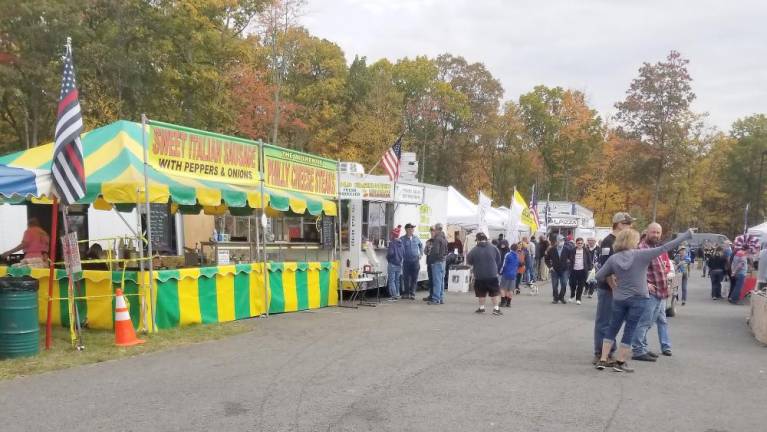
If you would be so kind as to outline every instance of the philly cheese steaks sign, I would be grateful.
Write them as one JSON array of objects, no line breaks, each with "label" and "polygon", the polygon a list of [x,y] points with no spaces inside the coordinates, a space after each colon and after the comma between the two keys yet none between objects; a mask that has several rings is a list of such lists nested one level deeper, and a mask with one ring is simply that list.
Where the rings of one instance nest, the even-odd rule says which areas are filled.
[{"label": "philly cheese steaks sign", "polygon": [[148,128],[148,146],[149,162],[152,167],[166,173],[198,179],[245,185],[257,185],[259,181],[259,146],[256,142],[158,122],[150,122]]},{"label": "philly cheese steaks sign", "polygon": [[267,145],[264,145],[264,173],[266,186],[328,197],[337,197],[337,167],[335,161],[303,153]]}]

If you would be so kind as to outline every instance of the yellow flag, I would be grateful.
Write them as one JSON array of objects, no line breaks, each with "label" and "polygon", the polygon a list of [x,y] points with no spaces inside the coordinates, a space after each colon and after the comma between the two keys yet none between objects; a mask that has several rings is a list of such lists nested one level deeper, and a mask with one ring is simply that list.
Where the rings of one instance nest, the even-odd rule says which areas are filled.
[{"label": "yellow flag", "polygon": [[514,199],[514,204],[519,210],[521,207],[521,223],[528,226],[533,234],[537,232],[538,228],[538,222],[522,196],[517,189],[515,190]]}]

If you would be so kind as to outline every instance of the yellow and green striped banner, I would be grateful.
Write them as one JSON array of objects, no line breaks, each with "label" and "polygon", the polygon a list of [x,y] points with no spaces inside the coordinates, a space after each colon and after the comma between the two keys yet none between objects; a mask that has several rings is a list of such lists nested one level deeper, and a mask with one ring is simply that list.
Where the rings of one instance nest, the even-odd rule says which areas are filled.
[{"label": "yellow and green striped banner", "polygon": [[[338,305],[338,262],[281,262],[267,264],[267,273],[265,281],[262,263],[155,271],[156,298],[154,302],[147,302],[148,314],[155,305],[157,328],[164,329],[189,325],[233,321],[257,316],[267,313],[283,313]],[[124,291],[134,326],[138,329],[145,318],[141,315],[141,298],[148,298],[148,284],[140,285],[137,272],[85,271],[74,276],[82,288],[76,295],[85,299],[76,300],[81,323],[95,329],[112,329],[114,322],[114,291],[124,283]],[[56,269],[52,318],[54,323],[68,328],[70,320],[67,302],[68,279],[65,271]],[[39,321],[45,323],[47,310],[48,269],[37,269],[0,267],[0,276],[31,276],[39,281]],[[264,292],[264,282],[269,289]],[[146,321],[151,328],[151,320]]]}]

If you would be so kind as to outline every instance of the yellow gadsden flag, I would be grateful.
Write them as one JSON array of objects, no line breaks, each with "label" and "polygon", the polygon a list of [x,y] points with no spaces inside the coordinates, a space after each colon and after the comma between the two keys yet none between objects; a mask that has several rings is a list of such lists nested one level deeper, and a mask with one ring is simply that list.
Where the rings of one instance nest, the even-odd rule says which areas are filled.
[{"label": "yellow gadsden flag", "polygon": [[538,224],[535,215],[528,206],[521,194],[515,189],[511,212],[513,218],[519,217],[516,222],[528,226],[533,234],[537,232],[538,228]]}]

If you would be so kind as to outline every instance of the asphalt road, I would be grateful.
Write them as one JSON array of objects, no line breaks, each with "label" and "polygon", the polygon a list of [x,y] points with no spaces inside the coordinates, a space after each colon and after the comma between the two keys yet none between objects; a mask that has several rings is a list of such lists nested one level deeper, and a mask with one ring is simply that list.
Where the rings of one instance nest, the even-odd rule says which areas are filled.
[{"label": "asphalt road", "polygon": [[[356,310],[334,308],[255,320],[251,332],[223,340],[0,383],[0,431],[14,431],[450,431],[767,431],[767,348],[755,342],[746,325],[747,308],[709,300],[705,281],[697,273],[692,280],[690,300],[670,322],[674,356],[653,364],[634,362],[635,374],[596,371],[590,363],[595,298],[578,305],[551,305],[549,285],[543,285],[539,297],[519,295],[502,317],[474,314],[475,304],[471,295],[449,294],[444,306],[428,306],[419,300]],[[653,349],[659,348],[655,332],[650,339]]]}]

